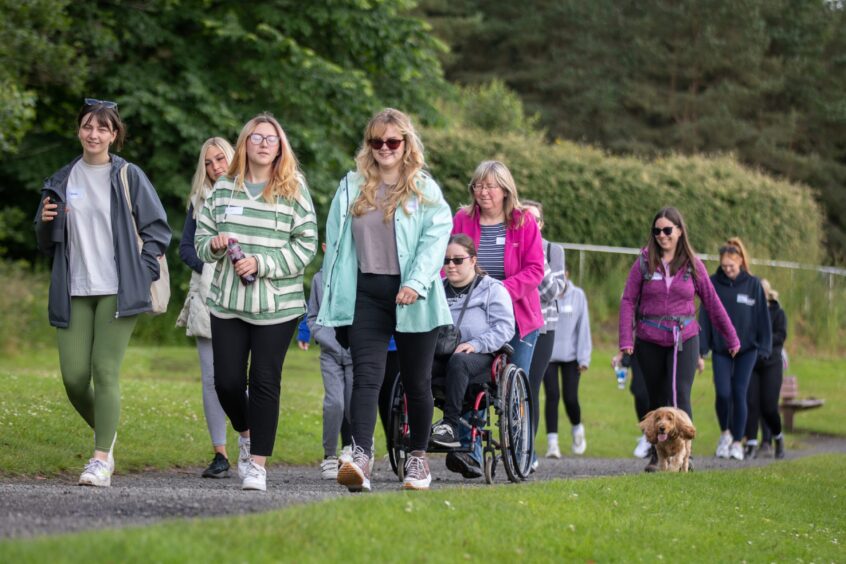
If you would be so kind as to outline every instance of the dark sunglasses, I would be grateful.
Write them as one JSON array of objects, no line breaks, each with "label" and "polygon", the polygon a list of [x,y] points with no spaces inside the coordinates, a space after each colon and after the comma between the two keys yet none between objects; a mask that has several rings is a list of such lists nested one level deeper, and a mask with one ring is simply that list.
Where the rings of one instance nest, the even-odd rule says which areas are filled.
[{"label": "dark sunglasses", "polygon": [[450,258],[448,257],[444,259],[444,266],[448,266],[451,262],[456,265],[462,265],[465,259],[468,259],[472,257],[466,256],[464,257],[456,257]]},{"label": "dark sunglasses", "polygon": [[739,255],[740,253],[739,248],[733,245],[726,245],[719,249],[719,255],[728,254]]},{"label": "dark sunglasses", "polygon": [[118,104],[113,101],[104,100],[100,100],[92,98],[85,98],[84,102],[86,106],[92,106],[101,105],[108,109],[118,109]]},{"label": "dark sunglasses", "polygon": [[662,227],[664,228],[652,227],[652,233],[655,237],[659,236],[663,232],[664,236],[669,236],[672,234],[674,227],[672,226]]},{"label": "dark sunglasses", "polygon": [[399,148],[403,141],[403,139],[391,138],[386,140],[378,139],[370,139],[368,143],[372,149],[377,150],[382,150],[383,145],[387,145],[389,150],[395,150]]}]

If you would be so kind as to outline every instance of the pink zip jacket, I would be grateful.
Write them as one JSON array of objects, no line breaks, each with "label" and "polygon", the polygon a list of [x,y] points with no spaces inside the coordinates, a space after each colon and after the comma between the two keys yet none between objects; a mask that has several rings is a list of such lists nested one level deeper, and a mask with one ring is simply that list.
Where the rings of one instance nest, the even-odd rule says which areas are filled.
[{"label": "pink zip jacket", "polygon": [[[512,299],[517,327],[521,338],[544,325],[538,289],[544,275],[544,255],[540,232],[534,217],[531,213],[526,213],[522,227],[506,229],[504,260],[505,279],[503,283]],[[481,232],[478,212],[473,219],[461,208],[454,217],[452,234],[464,233],[473,239],[474,243],[478,248]],[[521,211],[514,210],[512,218],[516,225],[519,221]]]},{"label": "pink zip jacket", "polygon": [[[681,334],[682,342],[698,334],[701,329],[695,319],[697,308],[693,297],[698,296],[713,325],[723,337],[729,349],[739,347],[740,343],[735,330],[711,282],[704,264],[699,258],[694,258],[698,279],[694,282],[692,275],[687,275],[687,268],[683,267],[675,274],[668,289],[659,269],[650,280],[644,280],[639,259],[632,265],[621,301],[619,327],[619,342],[620,350],[633,348],[633,323],[637,314],[652,318],[666,316],[695,318],[683,330]],[[649,325],[638,319],[635,332],[638,338],[662,346],[670,347],[674,344],[672,331],[665,330]],[[672,327],[672,322],[668,320],[659,322],[661,326]],[[644,249],[641,253],[646,257],[648,252]]]}]

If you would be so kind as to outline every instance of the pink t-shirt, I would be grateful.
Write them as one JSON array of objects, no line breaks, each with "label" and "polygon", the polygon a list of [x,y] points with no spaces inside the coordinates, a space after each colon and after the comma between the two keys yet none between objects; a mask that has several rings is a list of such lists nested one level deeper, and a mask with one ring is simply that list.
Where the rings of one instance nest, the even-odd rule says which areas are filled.
[{"label": "pink t-shirt", "polygon": [[674,277],[670,275],[671,270],[670,268],[670,264],[662,259],[661,261],[663,268],[663,275],[666,287],[669,290],[671,284]]}]

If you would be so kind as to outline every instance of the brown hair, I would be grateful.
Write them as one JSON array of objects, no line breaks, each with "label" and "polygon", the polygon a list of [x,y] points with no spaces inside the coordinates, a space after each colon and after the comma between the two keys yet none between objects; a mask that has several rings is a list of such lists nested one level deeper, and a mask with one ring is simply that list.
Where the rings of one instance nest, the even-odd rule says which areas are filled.
[{"label": "brown hair", "polygon": [[84,104],[80,109],[77,116],[77,127],[78,131],[83,125],[90,123],[91,119],[95,119],[101,124],[105,124],[109,126],[110,130],[116,133],[115,139],[113,143],[115,150],[121,150],[126,136],[126,127],[119,115],[117,106],[111,107],[111,105],[101,102],[93,104]]},{"label": "brown hair", "polygon": [[724,246],[719,249],[720,258],[726,255],[739,257],[741,270],[751,274],[749,269],[748,256],[744,245],[739,237],[732,237],[727,240]]},{"label": "brown hair", "polygon": [[676,226],[681,232],[677,244],[675,255],[670,265],[670,275],[674,276],[686,263],[690,265],[692,278],[696,281],[699,274],[695,262],[695,253],[687,236],[687,227],[679,210],[673,207],[665,207],[656,214],[651,222],[649,239],[647,244],[648,256],[648,272],[651,276],[657,269],[662,256],[662,252],[651,231],[658,219],[665,218]]},{"label": "brown hair", "polygon": [[274,128],[279,139],[279,153],[275,158],[272,164],[270,177],[262,193],[263,199],[268,203],[278,196],[291,200],[296,198],[299,194],[300,185],[304,185],[305,181],[285,133],[278,121],[270,113],[264,112],[256,116],[247,122],[241,130],[227,174],[231,178],[238,189],[243,189],[248,164],[246,144],[249,137],[260,123],[268,123]]},{"label": "brown hair", "polygon": [[[454,244],[460,245],[464,249],[468,256],[476,259],[477,255],[476,251],[475,244],[472,238],[465,234],[459,233],[451,236],[448,241],[448,246]],[[486,273],[479,265],[477,261],[474,268],[477,275],[485,275]]]}]

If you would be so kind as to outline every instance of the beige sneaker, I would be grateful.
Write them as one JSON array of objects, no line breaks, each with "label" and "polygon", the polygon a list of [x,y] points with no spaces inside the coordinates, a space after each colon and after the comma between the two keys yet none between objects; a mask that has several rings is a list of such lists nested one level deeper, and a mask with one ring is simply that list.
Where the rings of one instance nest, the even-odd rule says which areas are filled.
[{"label": "beige sneaker", "polygon": [[343,453],[339,461],[340,465],[338,470],[337,479],[338,483],[347,487],[350,492],[371,491],[370,476],[371,461],[372,457],[359,446],[355,446],[351,456]]},{"label": "beige sneaker", "polygon": [[431,483],[431,474],[425,452],[423,451],[412,451],[409,456],[405,464],[405,477],[403,483],[404,489],[423,490],[428,490]]}]

